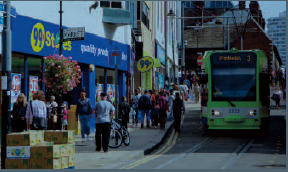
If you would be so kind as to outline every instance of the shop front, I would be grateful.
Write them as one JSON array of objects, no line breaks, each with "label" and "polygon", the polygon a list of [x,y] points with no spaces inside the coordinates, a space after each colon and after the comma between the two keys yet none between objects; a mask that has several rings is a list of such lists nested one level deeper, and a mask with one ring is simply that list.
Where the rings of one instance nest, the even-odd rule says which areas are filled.
[{"label": "shop front", "polygon": [[165,52],[163,48],[158,44],[156,42],[156,52],[157,58],[159,58],[161,62],[161,67],[157,68],[156,67],[155,77],[156,89],[159,90],[160,88],[164,88],[165,74]]},{"label": "shop front", "polygon": [[[69,106],[77,104],[77,101],[80,97],[80,92],[82,88],[86,89],[88,99],[89,97],[93,106],[95,104],[97,97],[97,87],[102,84],[103,90],[107,91],[112,97],[116,94],[110,92],[115,90],[115,66],[109,66],[109,52],[116,49],[121,51],[122,64],[118,68],[118,83],[119,97],[126,96],[126,88],[125,73],[130,70],[130,60],[131,49],[129,45],[99,37],[94,34],[85,32],[85,40],[77,41],[68,41],[63,43],[62,52],[64,57],[70,57],[78,62],[81,68],[82,74],[81,83],[66,95],[63,95],[64,100],[68,102]],[[17,15],[17,18],[11,18],[12,42],[12,73],[21,74],[21,92],[27,95],[36,88],[41,90],[45,90],[45,85],[38,81],[43,78],[43,66],[45,66],[43,57],[51,55],[58,54],[60,45],[56,43],[56,36],[59,31],[59,25],[28,17],[27,16]],[[95,131],[95,117],[91,117],[91,131]],[[33,78],[38,78],[36,86],[31,88],[31,84],[29,85]],[[68,27],[63,26],[64,29]]]}]

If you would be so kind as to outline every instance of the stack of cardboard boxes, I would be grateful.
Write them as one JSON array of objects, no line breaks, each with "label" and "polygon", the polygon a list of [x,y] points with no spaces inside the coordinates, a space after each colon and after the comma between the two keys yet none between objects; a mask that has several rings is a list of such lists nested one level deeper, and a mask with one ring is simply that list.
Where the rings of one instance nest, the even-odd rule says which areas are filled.
[{"label": "stack of cardboard boxes", "polygon": [[76,109],[77,105],[70,105],[70,109],[66,111],[68,111],[68,113],[67,123],[68,123],[67,129],[69,130],[73,130],[75,131],[75,135],[76,135],[80,134],[81,130],[80,132],[80,123],[79,119],[77,122],[76,119],[76,115],[75,117],[76,111]]},{"label": "stack of cardboard boxes", "polygon": [[38,131],[34,131],[30,130],[32,131],[18,133],[8,134],[7,137],[7,150],[6,169],[65,169],[70,168],[75,166],[75,136],[73,130],[66,130],[62,131],[58,130]]}]

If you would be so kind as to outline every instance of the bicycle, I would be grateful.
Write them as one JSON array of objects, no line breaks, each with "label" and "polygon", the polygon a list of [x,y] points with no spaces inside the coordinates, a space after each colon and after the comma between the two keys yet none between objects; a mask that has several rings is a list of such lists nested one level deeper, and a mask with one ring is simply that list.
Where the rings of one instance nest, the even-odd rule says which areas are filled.
[{"label": "bicycle", "polygon": [[[124,142],[124,145],[127,146],[130,144],[130,136],[128,131],[125,127],[118,123],[117,122],[115,119],[112,119],[112,124],[110,134],[109,142],[108,146],[111,148],[117,148],[122,145],[122,142]],[[120,119],[118,119],[119,122],[123,121]]]}]

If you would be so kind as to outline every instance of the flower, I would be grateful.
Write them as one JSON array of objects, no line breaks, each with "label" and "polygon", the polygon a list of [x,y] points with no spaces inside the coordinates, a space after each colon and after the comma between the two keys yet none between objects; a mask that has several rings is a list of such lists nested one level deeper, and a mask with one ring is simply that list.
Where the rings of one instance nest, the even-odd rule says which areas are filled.
[{"label": "flower", "polygon": [[[77,83],[81,83],[80,82],[78,78],[82,74],[81,69],[77,62],[75,60],[71,61],[72,57],[67,58],[69,57],[60,56],[56,54],[52,56],[50,55],[44,60],[45,64],[45,68],[44,72],[45,78],[43,80],[43,82],[49,91],[51,91],[53,95],[58,95],[60,94],[60,90],[62,90],[64,94],[67,94],[67,92],[75,87],[77,87]],[[46,77],[49,81],[47,82]]]}]

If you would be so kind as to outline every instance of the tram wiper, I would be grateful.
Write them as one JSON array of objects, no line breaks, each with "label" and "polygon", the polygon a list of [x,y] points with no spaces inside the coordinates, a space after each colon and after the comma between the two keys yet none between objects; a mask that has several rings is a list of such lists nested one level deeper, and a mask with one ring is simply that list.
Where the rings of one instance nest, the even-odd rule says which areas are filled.
[{"label": "tram wiper", "polygon": [[235,104],[234,104],[230,101],[227,102],[233,107],[235,107]]}]

